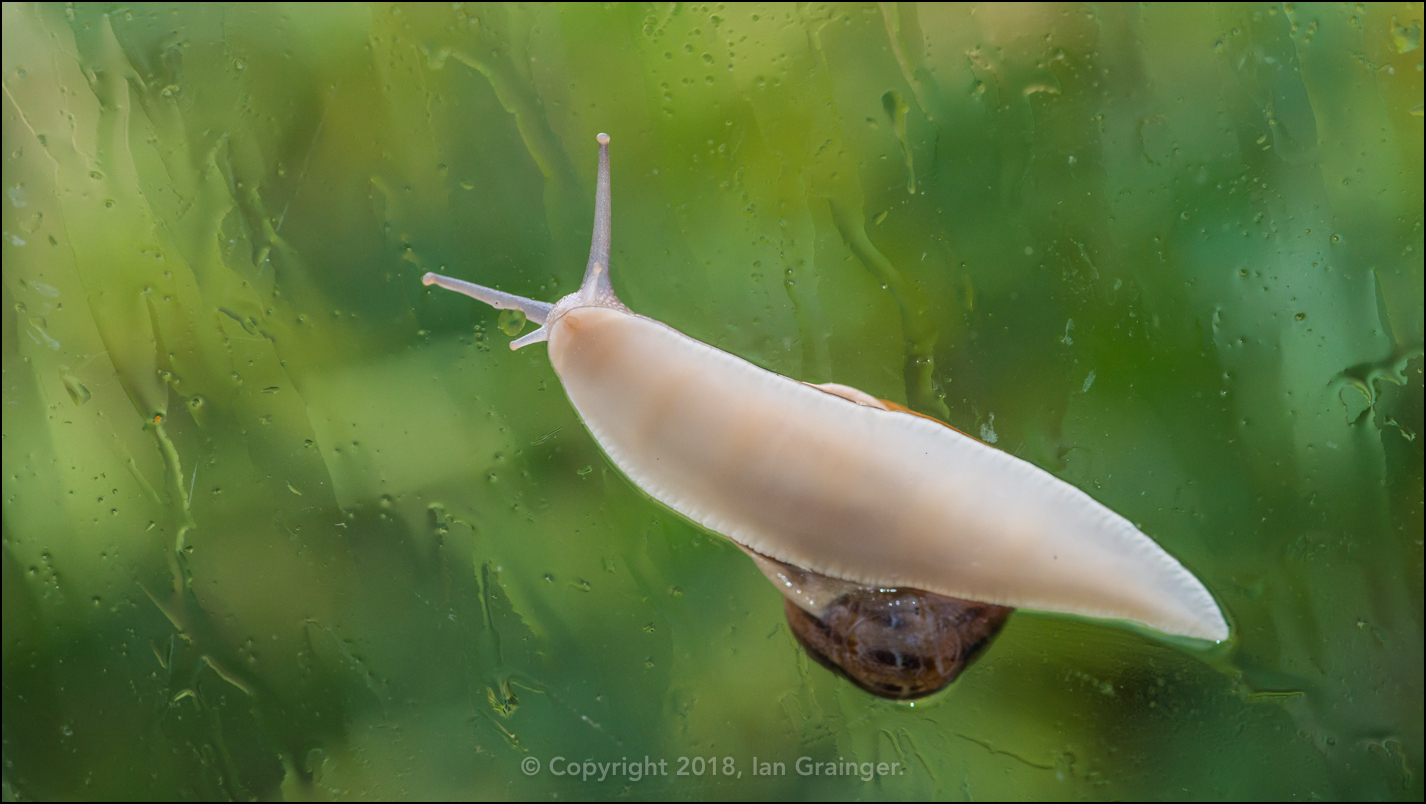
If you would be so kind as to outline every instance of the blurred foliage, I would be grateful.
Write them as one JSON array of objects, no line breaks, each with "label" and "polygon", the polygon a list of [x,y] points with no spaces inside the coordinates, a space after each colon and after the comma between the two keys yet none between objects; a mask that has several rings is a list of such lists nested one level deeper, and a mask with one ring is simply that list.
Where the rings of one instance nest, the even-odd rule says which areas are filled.
[{"label": "blurred foliage", "polygon": [[[101,5],[3,6],[4,798],[705,798],[1423,798],[1422,5],[1063,5]],[[1020,612],[985,658],[943,695],[912,707],[875,700],[805,659],[784,624],[777,593],[735,548],[651,503],[610,467],[571,410],[541,348],[506,350],[517,320],[418,282],[431,269],[551,301],[575,288],[588,250],[596,131],[613,135],[614,285],[632,308],[776,371],[813,382],[839,381],[927,412],[1052,471],[1129,517],[1193,569],[1224,604],[1236,638],[1216,654],[1194,654],[1115,627]],[[733,756],[743,776],[576,779],[521,772],[522,759],[666,759]],[[795,759],[903,762],[904,774],[867,781],[797,775]],[[751,776],[751,759],[786,762],[785,776]]]}]

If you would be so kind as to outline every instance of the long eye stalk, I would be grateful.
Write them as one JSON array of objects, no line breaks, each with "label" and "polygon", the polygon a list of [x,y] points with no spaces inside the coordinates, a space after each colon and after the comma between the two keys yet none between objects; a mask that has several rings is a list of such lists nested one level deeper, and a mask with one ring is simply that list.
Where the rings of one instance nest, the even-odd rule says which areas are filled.
[{"label": "long eye stalk", "polygon": [[[589,262],[579,290],[570,297],[584,304],[602,304],[622,307],[614,295],[609,277],[609,261],[611,237],[611,210],[612,206],[608,146],[611,138],[605,132],[597,135],[599,149],[595,214]],[[533,300],[472,283],[432,273],[425,273],[422,278],[423,285],[436,285],[468,296],[500,309],[519,310],[541,327],[510,343],[511,350],[547,340],[550,331],[545,327],[555,304]]]},{"label": "long eye stalk", "polygon": [[596,194],[596,202],[590,255],[580,289],[585,299],[591,301],[606,295],[612,295],[612,285],[609,278],[609,265],[611,238],[612,206],[608,146],[611,138],[605,133],[600,133],[597,137],[599,152]]},{"label": "long eye stalk", "polygon": [[541,325],[545,324],[549,311],[554,307],[552,303],[542,302],[514,295],[469,282],[432,273],[426,273],[422,278],[423,284],[428,286],[434,284],[449,290],[455,291],[488,304],[497,309],[519,310],[524,313],[529,320]]}]

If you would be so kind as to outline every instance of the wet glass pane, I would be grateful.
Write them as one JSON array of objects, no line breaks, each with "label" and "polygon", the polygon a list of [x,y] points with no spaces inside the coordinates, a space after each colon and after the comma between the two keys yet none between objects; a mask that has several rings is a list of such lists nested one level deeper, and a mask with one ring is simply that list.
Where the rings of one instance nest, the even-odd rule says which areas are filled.
[{"label": "wet glass pane", "polygon": [[[1139,798],[1422,798],[1422,6],[1418,5],[457,5],[5,5],[3,23],[4,794],[5,798]],[[431,270],[551,302],[575,289],[589,251],[598,131],[613,135],[614,287],[632,309],[788,377],[850,385],[940,419],[1069,481],[1134,522],[1205,581],[1234,628],[1218,650],[1186,648],[1121,626],[1020,611],[981,660],[944,693],[911,705],[874,698],[810,660],[791,636],[778,593],[738,549],[656,504],[615,470],[573,411],[542,347],[506,348],[530,323],[419,282]]]}]

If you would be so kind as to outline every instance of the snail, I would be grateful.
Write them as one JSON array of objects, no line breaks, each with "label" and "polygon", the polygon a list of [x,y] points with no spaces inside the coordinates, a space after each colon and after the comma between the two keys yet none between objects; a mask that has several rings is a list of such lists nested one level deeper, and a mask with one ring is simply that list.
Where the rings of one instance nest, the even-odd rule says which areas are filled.
[{"label": "snail", "polygon": [[994,637],[1014,608],[1122,621],[1166,635],[1218,642],[1228,638],[1229,627],[1214,598],[1192,573],[1136,527],[1068,482],[939,422],[841,384],[812,385],[779,375],[629,310],[616,296],[610,281],[611,204],[608,135],[600,133],[593,243],[582,284],[553,305],[427,272],[421,281],[462,293],[500,309],[520,310],[540,327],[510,343],[512,350],[547,340],[549,359],[580,419],[615,466],[656,501],[740,546],[782,593],[792,633],[813,656],[870,692],[890,698],[916,698],[950,683]]}]

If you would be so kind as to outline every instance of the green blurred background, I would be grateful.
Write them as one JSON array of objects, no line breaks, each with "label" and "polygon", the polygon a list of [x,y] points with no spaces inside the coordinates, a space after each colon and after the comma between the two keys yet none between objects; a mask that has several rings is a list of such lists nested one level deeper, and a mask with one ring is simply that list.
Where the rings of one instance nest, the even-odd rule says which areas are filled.
[{"label": "green blurred background", "polygon": [[[1423,798],[1422,4],[1360,5],[457,5],[4,5],[3,786],[5,800],[72,798],[1229,798]],[[1136,522],[1205,581],[1235,625],[1232,643],[1197,654],[1115,627],[1020,612],[987,655],[945,694],[912,707],[874,699],[808,661],[786,629],[777,592],[735,548],[653,504],[610,466],[568,405],[542,347],[507,351],[518,321],[418,281],[430,269],[550,301],[575,289],[587,255],[598,131],[613,135],[614,286],[633,309],[795,379],[842,382],[926,412],[1050,470]],[[547,772],[550,758],[667,760],[669,777],[572,779]],[[867,781],[797,775],[796,758],[903,763],[904,774]],[[732,757],[743,776],[674,776],[679,756]],[[783,777],[751,777],[752,757],[786,763]]]}]

